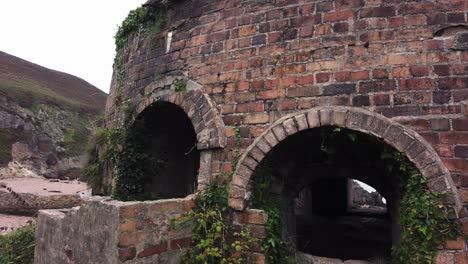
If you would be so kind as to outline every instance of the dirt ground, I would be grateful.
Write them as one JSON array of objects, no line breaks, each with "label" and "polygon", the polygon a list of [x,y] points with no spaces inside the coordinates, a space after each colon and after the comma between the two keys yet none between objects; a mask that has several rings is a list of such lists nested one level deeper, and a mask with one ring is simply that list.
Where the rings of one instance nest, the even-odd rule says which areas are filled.
[{"label": "dirt ground", "polygon": [[35,219],[31,217],[22,216],[18,216],[10,215],[0,214],[0,235],[10,232],[15,229],[23,226],[27,224],[29,220],[30,221],[32,221]]},{"label": "dirt ground", "polygon": [[[10,188],[15,192],[19,194],[28,193],[43,197],[61,195],[71,195],[83,193],[87,193],[88,186],[84,182],[80,182],[75,180],[70,181],[62,180],[53,180],[42,178],[8,178],[6,179],[0,179],[0,186],[5,185]],[[0,235],[7,233],[16,228],[26,225],[30,221],[34,221],[33,217],[0,214]]]},{"label": "dirt ground", "polygon": [[62,194],[67,195],[76,194],[81,191],[88,189],[86,183],[74,180],[72,181],[52,180],[41,178],[11,178],[7,179],[0,179],[0,184],[2,183],[11,188],[14,192],[19,193],[29,193],[40,196],[48,196]]}]

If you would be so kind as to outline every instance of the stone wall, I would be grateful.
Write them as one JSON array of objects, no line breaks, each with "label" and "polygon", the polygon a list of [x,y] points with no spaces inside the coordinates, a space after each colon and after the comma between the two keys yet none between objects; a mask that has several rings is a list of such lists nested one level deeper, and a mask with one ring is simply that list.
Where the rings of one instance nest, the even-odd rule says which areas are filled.
[{"label": "stone wall", "polygon": [[[37,222],[35,260],[35,264],[62,263],[152,263],[180,263],[181,259],[187,248],[191,246],[191,224],[175,227],[175,221],[194,206],[193,197],[190,196],[184,199],[173,199],[143,202],[120,202],[104,197],[94,197],[87,200],[83,206],[70,209],[58,210],[41,210]],[[259,210],[249,210],[245,212],[232,213],[233,223],[239,230],[247,226],[256,237],[262,237],[265,233],[263,226],[266,222],[267,216]],[[264,257],[260,254],[256,254],[260,260]],[[259,248],[255,249],[259,253]]]}]

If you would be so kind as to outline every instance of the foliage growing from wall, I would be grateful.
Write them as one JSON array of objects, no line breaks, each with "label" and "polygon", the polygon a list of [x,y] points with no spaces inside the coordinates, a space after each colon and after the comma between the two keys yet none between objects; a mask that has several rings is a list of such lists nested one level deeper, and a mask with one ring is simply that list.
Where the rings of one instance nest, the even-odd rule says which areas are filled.
[{"label": "foliage growing from wall", "polygon": [[117,82],[120,83],[123,81],[124,67],[125,62],[124,55],[124,50],[129,38],[133,34],[145,34],[145,36],[154,36],[159,34],[166,21],[166,6],[154,6],[150,5],[148,6],[142,6],[134,10],[130,11],[127,17],[119,27],[114,37],[115,39],[116,53],[114,61],[114,66],[117,72]]},{"label": "foliage growing from wall", "polygon": [[258,165],[255,180],[251,202],[251,207],[260,209],[266,212],[268,216],[267,222],[265,228],[266,236],[262,242],[262,249],[269,263],[274,264],[280,264],[297,263],[297,259],[295,257],[295,251],[291,243],[283,238],[282,234],[284,227],[284,221],[283,223],[285,205],[283,201],[278,197],[271,194],[271,190],[274,184],[275,178],[270,168],[266,166]]},{"label": "foliage growing from wall", "polygon": [[118,160],[122,142],[124,135],[124,130],[121,128],[98,128],[93,136],[88,153],[89,160],[84,172],[85,179],[94,191],[96,193],[108,195],[110,186],[104,186],[103,180],[103,176],[106,166],[110,166]]},{"label": "foliage growing from wall", "polygon": [[0,263],[9,264],[29,264],[33,263],[34,256],[35,238],[35,225],[29,224],[28,225],[17,229],[3,236],[0,236]]},{"label": "foliage growing from wall", "polygon": [[[233,175],[232,171],[224,175],[220,175],[214,180],[202,191],[197,192],[194,201],[196,206],[180,219],[175,220],[175,227],[190,224],[193,226],[192,237],[192,243],[193,247],[189,249],[183,259],[183,263],[188,264],[217,263],[227,264],[254,263],[253,256],[247,252],[259,241],[254,238],[248,228],[236,232],[234,227],[230,222],[228,201],[229,197],[228,179]],[[237,147],[235,151],[232,163],[234,169],[237,165],[239,157],[239,150],[241,141],[239,129],[235,127],[236,143]]]},{"label": "foliage growing from wall", "polygon": [[426,178],[422,176],[416,168],[400,153],[393,152],[382,157],[388,159],[395,164],[394,169],[403,177],[407,178],[407,183],[402,187],[403,196],[400,203],[399,212],[399,222],[402,230],[400,243],[393,248],[393,259],[396,264],[412,263],[431,264],[436,262],[436,258],[438,247],[444,245],[447,240],[454,239],[461,235],[461,230],[459,224],[456,220],[449,219],[450,211],[442,202],[447,198],[445,194],[431,192],[427,187],[428,183]]}]

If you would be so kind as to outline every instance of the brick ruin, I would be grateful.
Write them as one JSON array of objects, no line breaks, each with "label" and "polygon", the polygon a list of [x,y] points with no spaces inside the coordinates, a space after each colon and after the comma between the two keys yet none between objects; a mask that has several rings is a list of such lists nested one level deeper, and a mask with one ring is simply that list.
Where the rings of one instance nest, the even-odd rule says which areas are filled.
[{"label": "brick ruin", "polygon": [[[152,141],[149,151],[170,161],[164,173],[148,180],[148,190],[167,199],[141,202],[121,202],[103,198],[93,198],[80,208],[64,211],[43,211],[39,214],[35,263],[180,263],[180,257],[190,245],[190,229],[172,230],[170,220],[192,208],[195,189],[201,190],[218,175],[234,170],[230,185],[229,205],[232,212],[232,222],[239,226],[249,226],[257,236],[263,236],[267,215],[248,204],[258,165],[264,163],[279,164],[278,174],[283,180],[275,189],[292,207],[287,213],[287,233],[301,251],[319,256],[338,259],[368,259],[370,253],[386,255],[399,236],[395,215],[399,202],[392,189],[395,179],[380,177],[378,168],[362,166],[344,167],[306,162],[300,157],[313,157],[320,147],[316,139],[322,128],[333,126],[360,132],[372,138],[378,138],[407,156],[428,180],[430,190],[450,194],[447,204],[462,224],[464,232],[468,235],[468,2],[461,0],[393,1],[335,0],[180,0],[168,2],[167,25],[158,36],[146,37],[135,33],[126,45],[123,84],[119,84],[116,70],[106,108],[110,127],[116,125],[124,114],[115,101],[130,102]],[[322,223],[327,216],[348,214],[348,179],[357,179],[372,186],[388,200],[385,215],[371,214],[368,230],[380,230],[363,237],[350,233],[351,240],[342,239],[333,231],[343,229],[344,222]],[[453,263],[460,264],[468,261],[466,241],[460,239],[448,242],[440,251],[437,260],[438,264]],[[236,168],[230,166],[236,150],[235,127],[240,129],[242,155]],[[184,92],[176,89],[181,81],[185,84]],[[257,263],[264,263],[261,253],[257,252]],[[152,0],[147,5],[160,5],[162,1]],[[353,225],[356,214],[346,219]]]}]

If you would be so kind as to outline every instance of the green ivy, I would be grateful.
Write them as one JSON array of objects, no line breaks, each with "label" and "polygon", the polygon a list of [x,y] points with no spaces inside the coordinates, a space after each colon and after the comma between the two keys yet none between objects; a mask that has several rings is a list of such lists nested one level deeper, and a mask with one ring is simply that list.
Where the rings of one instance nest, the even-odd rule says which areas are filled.
[{"label": "green ivy", "polygon": [[393,153],[386,158],[400,163],[397,169],[402,176],[408,179],[402,190],[404,194],[401,200],[399,211],[399,223],[402,230],[400,243],[393,248],[393,257],[394,263],[400,264],[413,263],[430,264],[435,263],[437,252],[439,247],[445,244],[447,240],[454,239],[461,235],[461,229],[458,222],[449,218],[450,213],[449,209],[443,203],[447,197],[445,193],[434,193],[429,190],[427,179],[418,172],[414,165],[405,159],[403,160],[400,153]]},{"label": "green ivy", "polygon": [[[254,245],[258,243],[258,239],[252,237],[251,231],[247,228],[235,232],[235,228],[230,222],[228,201],[229,197],[229,192],[228,183],[221,179],[231,178],[234,172],[230,171],[227,175],[222,175],[218,177],[209,185],[204,190],[197,193],[194,200],[196,206],[180,219],[175,220],[175,225],[178,226],[192,224],[192,243],[194,247],[190,248],[184,256],[182,262],[186,264],[199,264],[212,263],[233,264],[254,263],[253,257],[249,253]],[[239,129],[235,128],[236,145],[237,145],[231,167],[235,168],[239,159],[241,142],[240,133]]]},{"label": "green ivy", "polygon": [[0,263],[5,264],[29,264],[33,263],[34,259],[35,235],[35,225],[29,224],[0,237]]},{"label": "green ivy", "polygon": [[117,72],[117,82],[120,83],[123,81],[124,69],[123,65],[125,60],[123,52],[129,38],[132,34],[139,33],[145,34],[145,36],[154,36],[159,34],[166,21],[166,14],[167,10],[166,6],[155,6],[149,5],[147,6],[142,6],[134,10],[130,11],[126,18],[119,27],[114,37],[115,39],[116,54],[114,60],[114,65]]},{"label": "green ivy", "polygon": [[284,221],[283,223],[285,205],[280,198],[271,194],[271,190],[274,184],[275,178],[270,169],[266,166],[258,165],[255,177],[256,179],[254,184],[252,197],[250,201],[253,208],[261,209],[267,213],[268,217],[267,222],[265,227],[266,235],[262,242],[262,250],[270,264],[280,264],[297,263],[297,259],[295,257],[295,250],[292,244],[284,240],[282,234],[284,227]]}]

